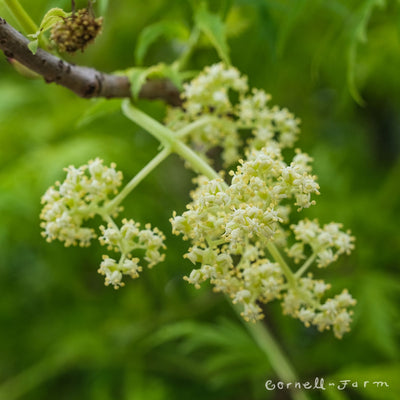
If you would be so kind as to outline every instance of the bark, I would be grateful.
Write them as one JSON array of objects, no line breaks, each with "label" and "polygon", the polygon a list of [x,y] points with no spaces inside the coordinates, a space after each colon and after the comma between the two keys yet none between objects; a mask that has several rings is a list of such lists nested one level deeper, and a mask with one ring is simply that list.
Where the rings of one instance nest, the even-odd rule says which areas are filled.
[{"label": "bark", "polygon": [[[131,97],[130,83],[127,77],[104,73],[92,68],[82,66],[78,66],[67,62],[39,48],[34,56],[27,46],[30,41],[6,22],[4,19],[0,18],[0,48],[8,58],[14,59],[29,69],[42,76],[47,83],[53,82],[62,86],[72,91],[81,97],[88,98],[98,97],[113,98],[118,98]],[[174,106],[181,106],[181,101],[178,89],[168,80],[149,80],[143,86],[138,97],[148,99],[161,99]]]}]

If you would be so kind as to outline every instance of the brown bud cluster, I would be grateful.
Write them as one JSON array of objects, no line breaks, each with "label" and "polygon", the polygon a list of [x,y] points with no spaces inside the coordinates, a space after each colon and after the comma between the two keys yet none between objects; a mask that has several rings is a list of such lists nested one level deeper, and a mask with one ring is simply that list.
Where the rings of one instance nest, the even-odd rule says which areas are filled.
[{"label": "brown bud cluster", "polygon": [[100,34],[102,26],[103,18],[96,18],[86,9],[81,9],[74,13],[70,16],[65,18],[54,26],[51,33],[51,38],[56,44],[59,51],[64,52],[73,53],[79,50],[83,51],[89,43],[90,43]]}]

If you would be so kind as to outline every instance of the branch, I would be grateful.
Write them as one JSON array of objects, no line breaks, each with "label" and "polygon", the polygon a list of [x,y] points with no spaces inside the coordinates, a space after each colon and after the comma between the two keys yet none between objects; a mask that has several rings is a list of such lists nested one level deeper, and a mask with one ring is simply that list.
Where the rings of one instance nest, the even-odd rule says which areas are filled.
[{"label": "branch", "polygon": [[[130,83],[127,77],[103,73],[94,69],[69,63],[39,48],[34,56],[27,46],[29,42],[29,40],[7,23],[4,19],[0,18],[0,49],[4,52],[5,56],[16,60],[29,69],[42,76],[47,83],[54,82],[72,91],[81,97],[88,98],[98,97],[113,98],[118,98],[131,97]],[[174,106],[181,106],[181,101],[178,89],[168,80],[152,80],[145,83],[140,92],[139,97],[147,99],[161,99]]]}]

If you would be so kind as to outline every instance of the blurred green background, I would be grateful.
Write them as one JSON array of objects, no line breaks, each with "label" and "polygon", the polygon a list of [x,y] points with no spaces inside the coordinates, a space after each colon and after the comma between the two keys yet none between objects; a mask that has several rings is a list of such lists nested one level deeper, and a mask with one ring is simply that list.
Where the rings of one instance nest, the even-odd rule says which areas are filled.
[{"label": "blurred green background", "polygon": [[[97,243],[86,249],[64,247],[59,243],[47,244],[39,234],[40,195],[58,179],[63,179],[65,166],[83,164],[98,155],[108,163],[115,161],[127,181],[157,153],[157,142],[117,112],[85,124],[78,123],[91,102],[77,97],[63,88],[46,84],[41,80],[28,80],[16,73],[1,54],[0,63],[0,400],[47,400],[54,399],[133,400],[200,399],[238,400],[289,399],[287,392],[266,392],[263,382],[276,376],[224,299],[206,287],[198,291],[181,280],[191,269],[190,262],[181,258],[188,244],[170,235],[169,217],[174,209],[181,213],[189,199],[192,174],[182,168],[182,162],[172,156],[125,201],[125,215],[143,223],[150,222],[167,233],[167,260],[118,291],[104,286],[102,277],[96,273],[102,252]],[[329,331],[322,334],[281,313],[279,303],[266,306],[267,323],[304,381],[313,378],[388,381],[390,389],[309,392],[312,399],[400,399],[399,327],[400,119],[400,5],[399,1],[343,0],[221,0],[209,2],[213,11],[227,17],[232,63],[249,76],[250,83],[272,94],[274,103],[287,107],[302,119],[302,133],[298,145],[313,156],[322,193],[315,207],[302,213],[310,218],[318,217],[322,223],[341,222],[358,238],[355,252],[318,275],[330,282],[337,293],[346,286],[357,300],[352,331],[339,341]],[[103,34],[85,54],[73,56],[71,61],[109,72],[134,66],[134,51],[141,29],[163,19],[193,24],[190,2],[178,0],[119,1],[97,3],[105,9]],[[180,41],[161,39],[151,47],[144,64],[173,60],[182,48]],[[38,24],[49,7],[69,7],[69,1],[21,1]],[[218,60],[216,53],[206,42],[194,52],[189,68],[198,69]],[[162,116],[162,104],[144,104]],[[0,15],[13,22],[0,0]]]}]

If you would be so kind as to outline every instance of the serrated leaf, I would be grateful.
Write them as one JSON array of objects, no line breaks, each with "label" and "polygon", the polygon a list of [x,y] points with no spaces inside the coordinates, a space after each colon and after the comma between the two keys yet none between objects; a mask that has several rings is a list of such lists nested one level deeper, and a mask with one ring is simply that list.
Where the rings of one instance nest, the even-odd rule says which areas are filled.
[{"label": "serrated leaf", "polygon": [[33,34],[26,35],[33,40],[27,46],[33,54],[36,54],[39,42],[39,39],[42,34],[53,27],[61,18],[67,17],[71,13],[67,13],[63,10],[59,8],[51,8],[45,15],[42,20],[38,30]]},{"label": "serrated leaf", "polygon": [[71,13],[66,13],[63,9],[59,8],[52,8],[46,13],[41,22],[39,29],[41,32],[45,32],[53,26],[63,18],[67,17]]},{"label": "serrated leaf", "polygon": [[228,65],[230,65],[229,49],[226,38],[226,27],[220,16],[209,12],[209,11],[205,2],[203,2],[196,12],[195,17],[195,21],[196,25],[207,37],[213,45],[221,59]]},{"label": "serrated leaf", "polygon": [[190,33],[187,27],[182,23],[175,21],[161,21],[147,27],[143,30],[139,36],[137,45],[135,51],[135,60],[138,65],[142,64],[147,51],[152,44],[161,37],[163,36],[169,39],[178,39],[182,41],[186,41],[189,39]]}]

